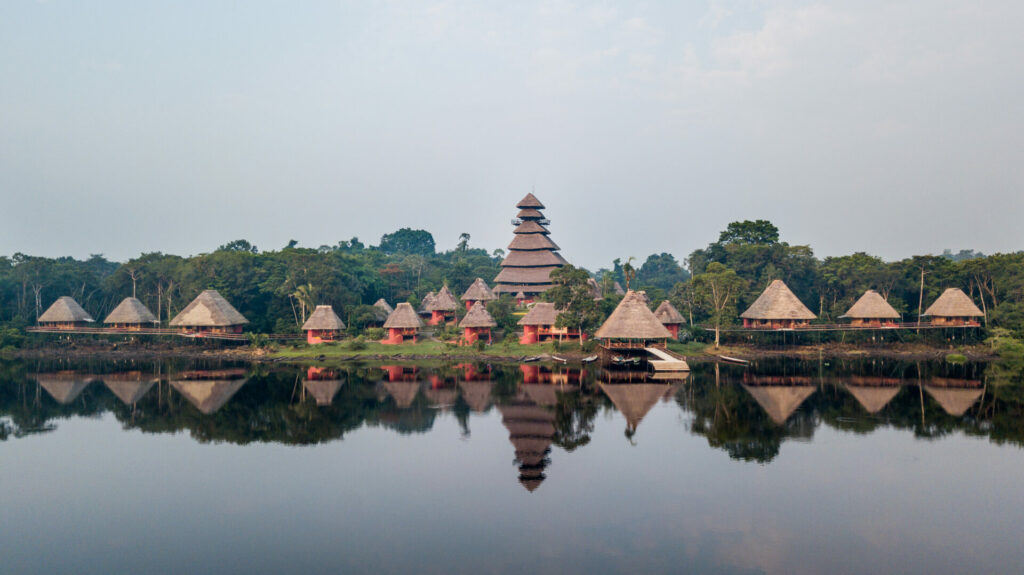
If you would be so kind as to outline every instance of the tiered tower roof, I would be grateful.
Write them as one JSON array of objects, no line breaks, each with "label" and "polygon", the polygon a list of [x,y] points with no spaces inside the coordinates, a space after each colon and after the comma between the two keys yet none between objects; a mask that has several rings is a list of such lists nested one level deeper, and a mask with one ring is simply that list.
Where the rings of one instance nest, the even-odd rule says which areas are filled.
[{"label": "tiered tower roof", "polygon": [[502,270],[494,280],[496,284],[494,292],[498,294],[504,293],[515,294],[521,292],[528,297],[537,295],[552,287],[549,273],[569,263],[556,252],[560,249],[549,237],[548,223],[542,212],[544,206],[532,193],[527,195],[515,206],[520,210],[515,221],[514,238],[508,247],[509,253],[501,264]]}]

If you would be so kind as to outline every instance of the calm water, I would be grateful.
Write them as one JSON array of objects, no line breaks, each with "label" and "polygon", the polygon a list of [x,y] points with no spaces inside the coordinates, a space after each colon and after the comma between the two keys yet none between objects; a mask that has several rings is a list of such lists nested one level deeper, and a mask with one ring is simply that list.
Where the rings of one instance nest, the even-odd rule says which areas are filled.
[{"label": "calm water", "polygon": [[632,376],[551,366],[366,366],[313,370],[261,365],[0,363],[0,572],[23,573],[511,572],[900,573],[1022,572],[1024,558],[1020,527],[1024,522],[1024,391],[990,367],[862,362],[776,362],[744,367],[700,365],[686,381],[621,383]]}]

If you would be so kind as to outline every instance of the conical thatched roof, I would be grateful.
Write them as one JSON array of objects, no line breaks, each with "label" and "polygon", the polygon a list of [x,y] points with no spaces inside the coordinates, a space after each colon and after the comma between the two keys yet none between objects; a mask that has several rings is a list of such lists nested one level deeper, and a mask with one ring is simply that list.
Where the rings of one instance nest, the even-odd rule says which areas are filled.
[{"label": "conical thatched roof", "polygon": [[866,411],[871,414],[876,414],[882,410],[899,392],[901,388],[898,386],[860,386],[847,384],[846,388]]},{"label": "conical thatched roof", "polygon": [[318,305],[314,311],[303,325],[301,329],[305,331],[312,330],[345,330],[346,326],[339,316],[335,313],[332,306],[328,305]]},{"label": "conical thatched roof", "polygon": [[557,390],[556,386],[548,384],[522,384],[521,387],[525,397],[537,405],[545,407],[551,407],[557,405]]},{"label": "conical thatched roof", "polygon": [[666,339],[672,337],[670,333],[646,305],[646,295],[642,292],[630,290],[625,296],[603,325],[595,332],[595,337],[599,339]]},{"label": "conical thatched roof", "polygon": [[459,328],[474,328],[497,327],[496,322],[486,308],[485,304],[480,301],[476,301],[459,324]]},{"label": "conical thatched roof", "polygon": [[408,302],[400,302],[384,323],[384,328],[413,329],[418,329],[423,327],[423,323],[412,307]]},{"label": "conical thatched roof", "polygon": [[522,291],[520,291],[516,293],[515,298],[519,300],[525,299],[526,297],[524,292]]},{"label": "conical thatched roof", "polygon": [[542,210],[546,207],[531,193],[529,193],[515,206],[521,210],[530,209]]},{"label": "conical thatched roof", "polygon": [[38,318],[38,322],[43,323],[67,323],[94,322],[94,320],[71,296],[62,296],[56,301]]},{"label": "conical thatched roof", "polygon": [[206,290],[201,293],[176,316],[168,324],[173,327],[222,327],[249,324],[248,320],[241,314],[215,290]]},{"label": "conical thatched roof", "polygon": [[501,262],[501,266],[516,267],[564,266],[569,263],[557,252],[545,250],[527,251],[513,250]]},{"label": "conical thatched roof", "polygon": [[144,304],[136,298],[132,297],[127,297],[104,319],[104,324],[129,324],[133,325],[158,323],[156,318]]},{"label": "conical thatched roof", "polygon": [[160,380],[156,375],[137,372],[106,374],[103,378],[104,384],[126,405],[130,406],[135,404]]},{"label": "conical thatched roof", "polygon": [[462,396],[467,405],[474,411],[483,412],[487,410],[490,405],[490,398],[493,384],[489,381],[465,381],[459,382],[459,386],[462,391]]},{"label": "conical thatched roof", "polygon": [[815,314],[808,309],[793,293],[783,281],[778,279],[773,281],[750,307],[739,317],[747,319],[784,320],[810,320],[816,318]]},{"label": "conical thatched roof", "polygon": [[841,318],[856,319],[900,319],[901,315],[875,290],[867,290],[858,300]]},{"label": "conical thatched roof", "polygon": [[56,373],[40,373],[32,376],[38,383],[57,402],[65,405],[74,401],[93,380],[93,377],[73,372],[60,372]]},{"label": "conical thatched roof", "polygon": [[506,247],[510,250],[526,251],[541,250],[558,250],[561,248],[546,235],[540,234],[515,234],[513,241]]},{"label": "conical thatched roof", "polygon": [[776,424],[783,425],[805,400],[815,392],[817,388],[813,386],[749,386],[744,384],[743,388],[754,398]]},{"label": "conical thatched roof", "polygon": [[394,400],[397,407],[403,409],[410,407],[415,399],[419,392],[420,386],[419,382],[384,382],[384,385],[388,392]]},{"label": "conical thatched roof", "polygon": [[380,298],[373,306],[376,307],[384,311],[386,315],[388,315],[395,310],[393,309],[384,298]]},{"label": "conical thatched roof", "polygon": [[948,288],[943,293],[922,315],[926,316],[957,317],[981,317],[985,315],[971,299],[960,288]]},{"label": "conical thatched roof", "polygon": [[457,301],[447,285],[444,285],[436,295],[432,302],[432,307],[427,310],[429,311],[453,311],[459,307],[458,301]]},{"label": "conical thatched roof", "polygon": [[530,310],[517,322],[519,326],[548,325],[554,325],[557,320],[558,314],[553,303],[543,302],[539,302],[534,304]]},{"label": "conical thatched roof", "polygon": [[614,290],[616,294],[617,295],[625,295],[626,292],[618,281],[615,281],[613,285]]},{"label": "conical thatched roof", "polygon": [[492,301],[498,299],[497,297],[482,278],[477,278],[460,298],[464,301]]},{"label": "conical thatched roof", "polygon": [[211,415],[221,409],[242,386],[246,383],[247,379],[236,379],[234,380],[179,380],[170,382],[171,386],[185,398],[204,415]]},{"label": "conical thatched roof", "polygon": [[613,403],[618,411],[626,418],[629,429],[635,431],[638,425],[643,418],[664,395],[669,388],[667,384],[641,384],[637,383],[615,384],[599,383],[600,387]]},{"label": "conical thatched roof", "polygon": [[521,209],[517,215],[517,219],[543,219],[544,217],[543,213],[536,209],[529,208],[527,209]]},{"label": "conical thatched roof", "polygon": [[423,392],[429,403],[432,407],[450,407],[456,403],[458,396],[458,390],[453,388],[449,389],[440,389],[428,388]]},{"label": "conical thatched roof", "polygon": [[430,292],[422,299],[420,310],[428,313],[433,311],[433,306],[436,295],[435,292]]},{"label": "conical thatched roof", "polygon": [[930,385],[924,385],[925,391],[935,399],[946,413],[955,417],[961,417],[976,403],[983,393],[983,388],[953,388],[941,387]]},{"label": "conical thatched roof", "polygon": [[543,234],[545,235],[550,234],[550,231],[542,225],[533,220],[523,220],[513,231],[514,234]]},{"label": "conical thatched roof", "polygon": [[661,323],[665,325],[684,324],[685,320],[676,308],[667,300],[661,302],[654,314]]},{"label": "conical thatched roof", "polygon": [[319,406],[326,406],[331,405],[334,397],[339,391],[344,384],[344,380],[308,380],[303,380],[303,385],[307,392],[314,397],[315,402]]}]

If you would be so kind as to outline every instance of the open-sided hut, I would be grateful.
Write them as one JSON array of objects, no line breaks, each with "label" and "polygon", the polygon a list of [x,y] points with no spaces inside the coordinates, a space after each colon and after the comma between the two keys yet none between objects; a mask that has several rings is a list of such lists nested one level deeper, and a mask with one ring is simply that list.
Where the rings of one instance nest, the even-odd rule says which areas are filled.
[{"label": "open-sided hut", "polygon": [[156,374],[145,374],[139,371],[129,372],[112,373],[103,376],[104,385],[127,406],[133,406],[160,380]]},{"label": "open-sided hut", "polygon": [[485,303],[498,299],[497,297],[482,278],[477,278],[460,298],[465,302],[467,311],[471,309],[474,303],[479,302]]},{"label": "open-sided hut", "polygon": [[669,390],[670,386],[663,383],[631,383],[617,384],[599,383],[601,389],[625,418],[627,423],[626,436],[631,437],[635,433],[638,425],[643,418]]},{"label": "open-sided hut", "polygon": [[241,314],[215,290],[204,290],[176,316],[168,324],[186,333],[211,334],[228,334],[241,333],[244,325],[250,322]]},{"label": "open-sided hut", "polygon": [[318,305],[314,311],[303,325],[302,330],[306,332],[308,344],[320,344],[329,341],[334,341],[341,338],[342,332],[346,327],[344,323],[341,319],[334,311],[332,306],[328,305]]},{"label": "open-sided hut", "polygon": [[513,241],[508,245],[508,254],[501,264],[502,269],[495,279],[495,293],[523,294],[525,302],[533,301],[538,295],[551,287],[550,273],[568,263],[558,254],[559,247],[548,237],[550,233],[544,226],[549,223],[541,211],[545,206],[531,193],[526,195],[517,205],[520,210],[517,218],[512,221],[515,226]]},{"label": "open-sided hut", "polygon": [[741,316],[744,328],[783,329],[789,329],[807,326],[816,316],[793,293],[783,281],[778,279],[773,281],[758,298]]},{"label": "open-sided hut", "polygon": [[559,314],[553,303],[545,302],[538,302],[533,304],[530,310],[516,323],[524,329],[520,339],[520,344],[529,344],[543,342],[552,340],[565,341],[580,340],[581,334],[578,328],[564,327],[560,328],[555,325]]},{"label": "open-sided hut", "polygon": [[57,300],[38,318],[37,323],[40,327],[55,329],[71,330],[82,327],[87,327],[94,323],[94,319],[70,296],[62,296]]},{"label": "open-sided hut", "polygon": [[742,386],[764,410],[775,424],[783,426],[803,402],[815,392],[817,388],[812,385],[786,386],[762,386],[743,384]]},{"label": "open-sided hut", "polygon": [[432,299],[425,308],[431,315],[428,324],[434,326],[454,321],[456,315],[456,309],[460,306],[446,284]]},{"label": "open-sided hut", "polygon": [[672,339],[678,339],[680,328],[686,321],[676,308],[667,300],[664,300],[654,312],[655,316],[668,330],[672,335]]},{"label": "open-sided hut", "polygon": [[647,306],[647,298],[643,292],[629,290],[616,308],[602,326],[596,331],[595,336],[601,343],[601,348],[607,352],[613,350],[620,353],[650,347],[664,348],[672,335]]},{"label": "open-sided hut", "polygon": [[489,345],[492,341],[492,336],[491,329],[497,326],[496,322],[488,311],[482,301],[476,301],[458,326],[464,330],[463,341],[466,345],[470,345],[481,339],[485,338]]},{"label": "open-sided hut", "polygon": [[139,330],[144,327],[153,327],[159,323],[155,316],[151,312],[141,301],[134,297],[126,297],[106,318],[103,323],[116,329],[133,330]]},{"label": "open-sided hut", "polygon": [[71,404],[87,387],[94,380],[92,376],[70,371],[50,373],[41,373],[31,376],[54,400],[63,405]]},{"label": "open-sided hut", "polygon": [[931,324],[939,326],[966,326],[976,327],[980,325],[978,319],[984,317],[984,314],[972,300],[960,288],[948,288],[941,295],[924,313],[923,315],[931,318]]},{"label": "open-sided hut", "polygon": [[851,320],[850,325],[854,327],[898,327],[901,316],[876,290],[867,290],[849,310],[839,318]]},{"label": "open-sided hut", "polygon": [[415,343],[420,329],[423,327],[423,323],[410,304],[406,302],[401,302],[389,316],[384,325],[388,333],[388,337],[380,342],[384,344],[401,344],[409,340]]}]

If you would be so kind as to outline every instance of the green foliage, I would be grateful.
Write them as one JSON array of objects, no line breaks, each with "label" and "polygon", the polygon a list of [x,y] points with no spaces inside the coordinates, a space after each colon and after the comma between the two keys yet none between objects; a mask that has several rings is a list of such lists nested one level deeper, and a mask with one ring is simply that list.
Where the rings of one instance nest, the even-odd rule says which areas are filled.
[{"label": "green foliage", "polygon": [[689,272],[680,265],[674,256],[668,253],[651,254],[637,272],[636,280],[639,288],[648,291],[649,296],[655,299],[654,290],[658,289],[667,291],[673,288],[678,283],[686,281],[690,276]]},{"label": "green foliage", "polygon": [[403,228],[395,232],[383,235],[381,239],[379,249],[386,254],[418,254],[425,255],[434,254],[436,250],[434,238],[430,233],[424,230],[416,230],[409,228]]},{"label": "green foliage", "polygon": [[967,356],[959,353],[951,353],[946,355],[945,360],[946,362],[951,364],[958,365],[966,364],[968,360]]},{"label": "green foliage", "polygon": [[722,244],[753,244],[768,245],[778,243],[780,238],[778,227],[766,220],[760,220],[752,221],[746,220],[741,222],[733,222],[727,225],[727,229],[721,232],[718,242]]},{"label": "green foliage", "polygon": [[19,329],[12,327],[0,327],[0,350],[12,348],[20,348],[26,338]]},{"label": "green foliage", "polygon": [[352,351],[361,351],[367,349],[367,342],[365,336],[358,336],[347,343],[347,348]]},{"label": "green foliage", "polygon": [[482,352],[486,350],[487,344],[486,340],[482,339],[479,339],[475,342],[475,346],[476,350]]},{"label": "green foliage", "polygon": [[385,336],[386,331],[382,328],[366,328],[363,332],[363,337],[368,340],[377,341],[382,340]]},{"label": "green foliage", "polygon": [[560,313],[556,322],[556,327],[563,328],[567,327],[579,329],[583,332],[589,332],[599,326],[605,318],[594,299],[593,292],[588,282],[590,275],[583,269],[568,265],[552,272],[550,276],[554,286],[542,295],[545,300],[554,304]]},{"label": "green foliage", "polygon": [[248,334],[250,346],[256,349],[262,349],[268,347],[269,339],[266,334],[260,333],[250,333]]}]

